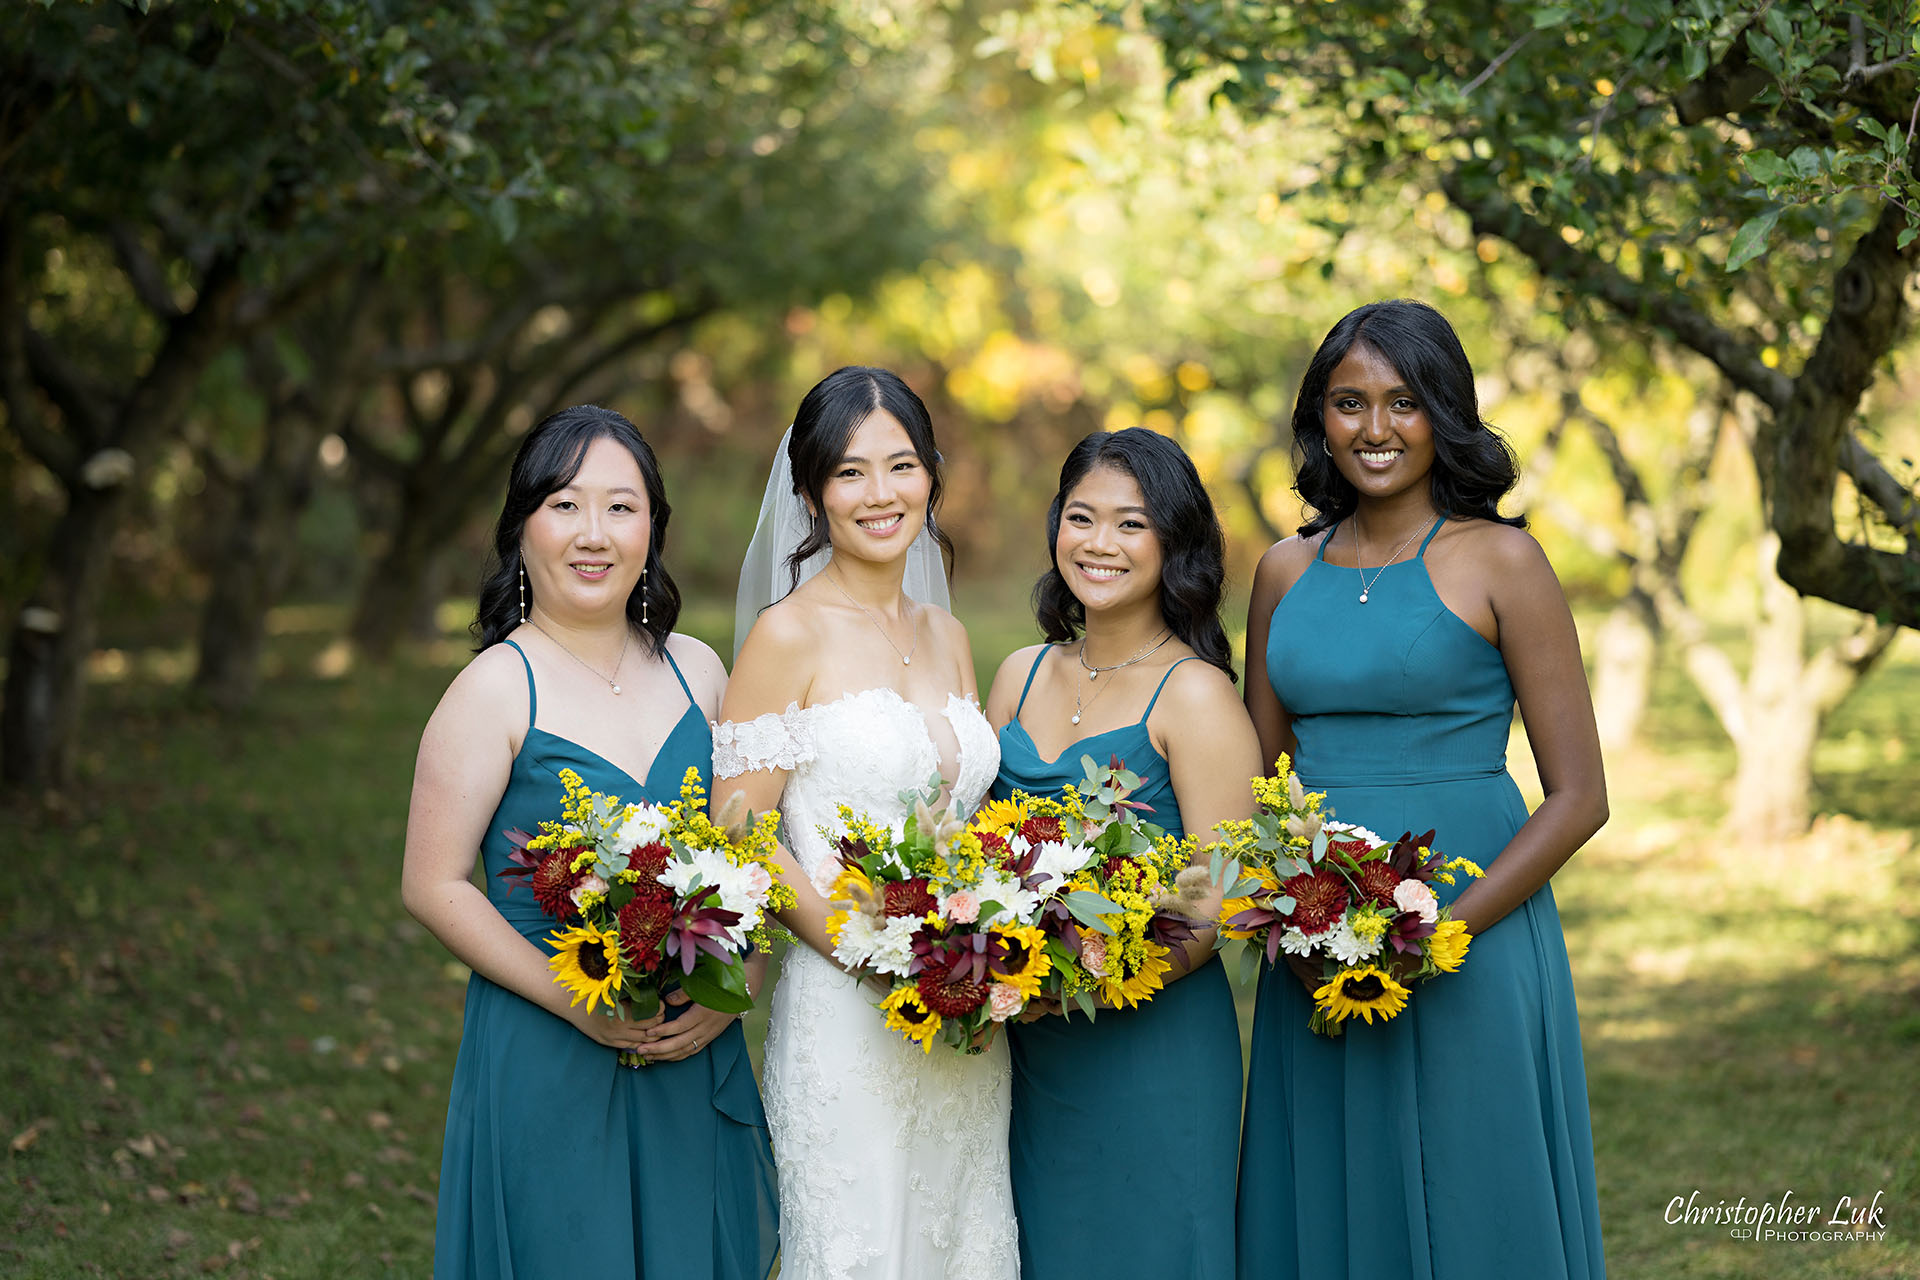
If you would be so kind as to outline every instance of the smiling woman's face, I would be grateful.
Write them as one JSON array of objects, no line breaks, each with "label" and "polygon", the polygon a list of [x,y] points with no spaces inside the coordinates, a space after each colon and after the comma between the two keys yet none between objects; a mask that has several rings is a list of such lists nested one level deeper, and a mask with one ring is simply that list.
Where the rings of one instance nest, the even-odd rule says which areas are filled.
[{"label": "smiling woman's face", "polygon": [[885,562],[903,555],[925,524],[932,479],[901,422],[883,409],[876,409],[852,432],[843,455],[826,480],[821,497],[834,554]]},{"label": "smiling woman's face", "polygon": [[571,483],[551,494],[527,519],[521,539],[534,607],[561,620],[584,623],[608,611],[619,615],[638,582],[650,550],[651,512],[640,467],[631,453],[613,438],[601,437],[591,442]]},{"label": "smiling woman's face", "polygon": [[1136,478],[1120,467],[1096,464],[1069,492],[1063,504],[1054,551],[1056,568],[1089,614],[1158,599],[1164,557],[1158,533],[1153,526],[1144,494]]},{"label": "smiling woman's face", "polygon": [[1323,419],[1328,448],[1334,465],[1364,498],[1383,499],[1397,495],[1412,486],[1425,483],[1435,457],[1432,431],[1424,405],[1393,364],[1364,341],[1356,341],[1332,372],[1323,401]]}]

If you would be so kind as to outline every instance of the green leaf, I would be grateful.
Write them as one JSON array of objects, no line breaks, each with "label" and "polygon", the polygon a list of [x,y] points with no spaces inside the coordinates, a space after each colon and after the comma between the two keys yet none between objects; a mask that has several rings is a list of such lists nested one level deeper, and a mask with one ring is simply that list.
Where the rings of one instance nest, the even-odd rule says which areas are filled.
[{"label": "green leaf", "polygon": [[744,962],[738,961],[724,966],[710,955],[703,955],[692,971],[681,978],[681,985],[691,999],[705,1007],[728,1013],[744,1013],[752,1008],[753,1002],[747,988]]},{"label": "green leaf", "polygon": [[1920,232],[1920,227],[1910,225],[1898,232],[1897,241],[1897,248],[1904,251]]},{"label": "green leaf", "polygon": [[1764,252],[1770,233],[1780,216],[1780,210],[1774,209],[1750,219],[1740,227],[1731,244],[1724,269],[1729,273],[1737,271]]},{"label": "green leaf", "polygon": [[1786,178],[1789,172],[1786,162],[1772,151],[1763,147],[1749,152],[1743,158],[1743,164],[1749,176],[1762,185],[1771,185]]},{"label": "green leaf", "polygon": [[1567,22],[1572,15],[1571,9],[1563,6],[1547,6],[1532,10],[1532,25],[1535,30],[1541,30],[1559,26]]}]

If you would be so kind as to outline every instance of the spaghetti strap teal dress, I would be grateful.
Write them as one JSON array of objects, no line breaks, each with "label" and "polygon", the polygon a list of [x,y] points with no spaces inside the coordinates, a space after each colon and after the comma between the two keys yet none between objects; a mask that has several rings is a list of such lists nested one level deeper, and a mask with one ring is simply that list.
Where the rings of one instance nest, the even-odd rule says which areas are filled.
[{"label": "spaghetti strap teal dress", "polygon": [[[1011,1166],[1023,1280],[1216,1280],[1234,1273],[1234,1197],[1242,1073],[1240,1039],[1233,997],[1220,963],[1208,962],[1132,1010],[1101,1010],[1096,1019],[1050,1017],[1008,1027],[1012,1066]],[[1177,837],[1185,834],[1167,765],[1152,745],[1147,724],[1165,678],[1138,723],[1080,739],[1051,761],[1043,759],[1019,717],[1045,648],[1026,681],[1014,719],[1000,731],[1001,767],[990,795],[1053,794],[1084,777],[1079,758],[1088,753],[1103,765],[1115,754],[1144,780],[1135,798],[1153,807],[1150,820]]]},{"label": "spaghetti strap teal dress", "polygon": [[[714,1044],[681,1061],[635,1069],[618,1066],[615,1053],[558,1018],[476,973],[468,981],[463,1034],[450,1092],[439,1190],[434,1269],[435,1280],[577,1280],[582,1277],[640,1277],[649,1280],[766,1280],[778,1245],[774,1173],[765,1119],[740,1024],[734,1021]],[[529,891],[500,878],[510,847],[502,832],[558,818],[564,799],[558,772],[571,767],[592,789],[631,801],[672,802],[688,766],[709,775],[712,742],[708,725],[691,696],[642,783],[596,754],[537,726],[537,695],[528,663],[529,727],[482,847],[489,900],[515,928],[544,951],[554,923],[540,911]]]},{"label": "spaghetti strap teal dress", "polygon": [[[1418,986],[1405,1010],[1384,1025],[1353,1022],[1339,1039],[1310,1033],[1311,999],[1286,967],[1263,970],[1256,1003],[1239,1182],[1239,1277],[1246,1280],[1596,1280],[1604,1275],[1586,1083],[1573,985],[1553,893],[1546,886],[1472,942],[1462,970]],[[1439,850],[1489,866],[1529,815],[1504,762],[1515,697],[1500,652],[1440,601],[1423,562],[1438,520],[1412,559],[1383,568],[1362,605],[1356,571],[1325,562],[1325,546],[1274,611],[1266,657],[1269,679],[1293,719],[1301,781],[1326,795],[1337,816],[1389,839],[1434,827]],[[1433,886],[1448,903],[1470,882]]]}]

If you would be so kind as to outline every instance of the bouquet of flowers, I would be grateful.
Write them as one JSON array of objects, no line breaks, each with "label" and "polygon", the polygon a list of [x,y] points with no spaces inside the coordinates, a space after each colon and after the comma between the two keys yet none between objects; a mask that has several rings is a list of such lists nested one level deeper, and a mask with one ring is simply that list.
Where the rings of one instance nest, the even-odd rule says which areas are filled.
[{"label": "bouquet of flowers", "polygon": [[1142,781],[1115,756],[1103,769],[1089,756],[1080,757],[1085,778],[1051,798],[1016,791],[1010,800],[991,802],[975,817],[974,828],[1041,897],[1036,923],[1045,936],[1050,968],[1040,993],[1093,1018],[1100,998],[1110,1007],[1130,1008],[1153,998],[1176,960],[1184,969],[1188,963],[1185,946],[1205,919],[1203,904],[1212,881],[1205,869],[1190,865],[1198,841],[1192,836],[1177,840],[1143,817],[1152,807],[1128,798]]},{"label": "bouquet of flowers", "polygon": [[966,825],[931,808],[939,780],[924,794],[905,796],[913,810],[898,835],[843,807],[839,830],[824,833],[837,845],[840,870],[830,890],[828,929],[837,960],[888,985],[881,1007],[888,1026],[929,1051],[937,1038],[967,1053],[984,1049],[994,1026],[1016,1016],[1037,996],[1071,1000],[1091,1017],[1095,993],[1115,1004],[1140,1002],[1160,988],[1167,952],[1193,933],[1191,923],[1169,913],[1177,904],[1163,891],[1191,855],[1193,844],[1173,841],[1139,820],[1126,796],[1140,781],[1116,762],[1103,772],[1085,757],[1088,779],[1056,801],[1025,796],[987,805]]},{"label": "bouquet of flowers", "polygon": [[[1263,952],[1269,966],[1283,953],[1321,962],[1323,983],[1315,992],[1311,1030],[1336,1037],[1349,1017],[1390,1019],[1405,1007],[1412,982],[1459,969],[1472,936],[1438,902],[1432,883],[1455,884],[1457,873],[1479,878],[1483,870],[1466,858],[1448,858],[1433,849],[1434,831],[1389,842],[1361,826],[1333,821],[1323,793],[1306,793],[1283,754],[1272,777],[1251,780],[1257,808],[1251,819],[1220,824],[1223,839],[1212,846],[1214,875],[1229,884],[1220,914],[1219,946],[1240,948],[1243,982]],[[1405,958],[1398,978],[1390,958]]]},{"label": "bouquet of flowers", "polygon": [[[627,803],[589,789],[572,769],[560,773],[566,796],[560,820],[541,822],[537,836],[517,829],[504,833],[515,846],[503,875],[526,881],[541,909],[561,926],[548,937],[555,949],[548,966],[577,1004],[584,998],[590,1012],[603,1001],[610,1016],[646,1019],[658,1012],[663,992],[676,983],[695,1003],[736,1014],[752,1007],[743,962],[750,946],[765,951],[782,932],[767,913],[793,905],[793,890],[781,882],[773,859],[779,815],[772,810],[750,821],[743,812],[719,823],[709,817],[697,769],[689,768],[674,804]],[[637,1055],[621,1054],[624,1065],[642,1065]]]}]

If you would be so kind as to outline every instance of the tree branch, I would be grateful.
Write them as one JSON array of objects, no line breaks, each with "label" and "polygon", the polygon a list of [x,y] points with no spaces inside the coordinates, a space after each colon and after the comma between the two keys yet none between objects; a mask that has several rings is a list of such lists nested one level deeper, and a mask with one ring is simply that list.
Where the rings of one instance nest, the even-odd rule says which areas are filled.
[{"label": "tree branch", "polygon": [[1820,650],[1810,661],[1803,677],[1822,719],[1836,709],[1882,658],[1899,631],[1898,627],[1868,618],[1862,620],[1855,630]]},{"label": "tree branch", "polygon": [[164,322],[178,317],[181,313],[166,282],[164,273],[142,243],[135,228],[123,220],[115,220],[108,227],[108,235],[123,271],[141,302]]},{"label": "tree branch", "polygon": [[84,377],[44,335],[23,323],[23,343],[27,366],[35,380],[66,421],[70,433],[85,451],[90,451],[110,442],[112,414],[103,399]]},{"label": "tree branch", "polygon": [[[1780,535],[1779,575],[1797,590],[1908,626],[1920,626],[1920,542],[1909,536],[1906,555],[1841,540],[1834,525],[1833,494],[1841,459],[1861,399],[1906,318],[1905,291],[1920,253],[1920,239],[1901,249],[1897,238],[1908,222],[1904,211],[1889,203],[1835,277],[1832,303],[1818,343],[1794,384],[1790,401],[1760,421],[1754,452],[1769,505],[1771,527]],[[1867,471],[1868,482],[1879,493],[1888,487]]]},{"label": "tree branch", "polygon": [[1793,381],[1762,363],[1757,344],[1720,327],[1688,298],[1630,278],[1614,266],[1565,242],[1558,233],[1493,191],[1477,195],[1468,192],[1458,169],[1443,175],[1442,186],[1450,200],[1468,216],[1476,234],[1500,238],[1516,246],[1546,276],[1595,297],[1630,321],[1650,322],[1667,330],[1677,341],[1708,359],[1732,382],[1776,409],[1785,405],[1793,391]]}]

